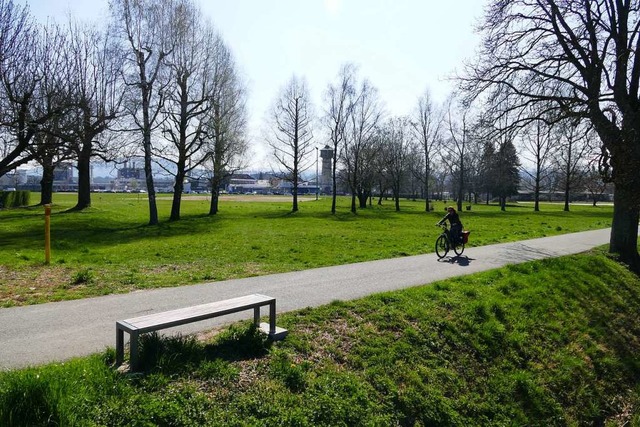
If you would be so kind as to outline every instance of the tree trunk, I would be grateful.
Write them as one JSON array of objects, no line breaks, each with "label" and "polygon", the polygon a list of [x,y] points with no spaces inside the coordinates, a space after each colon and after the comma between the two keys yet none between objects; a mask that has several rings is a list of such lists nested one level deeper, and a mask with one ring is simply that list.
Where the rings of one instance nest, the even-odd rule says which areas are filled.
[{"label": "tree trunk", "polygon": [[171,213],[170,217],[170,221],[176,221],[180,219],[180,214],[181,198],[184,187],[184,177],[185,179],[184,169],[179,166],[176,175],[176,180],[174,186],[174,192],[173,196]]},{"label": "tree trunk", "polygon": [[358,197],[359,203],[359,207],[362,209],[366,209],[367,207],[368,194],[365,192],[359,192]]},{"label": "tree trunk", "polygon": [[426,161],[427,164],[425,168],[425,179],[424,183],[425,199],[425,211],[429,213],[429,173],[428,158]]},{"label": "tree trunk", "polygon": [[564,212],[570,212],[569,204],[571,184],[571,175],[572,175],[571,171],[572,157],[573,141],[570,139],[568,147],[568,155],[567,166],[565,174],[564,202]]},{"label": "tree trunk", "polygon": [[610,252],[619,254],[622,261],[630,266],[630,269],[640,275],[640,257],[638,253],[637,243],[638,229],[638,222],[640,218],[640,211],[633,201],[635,198],[635,194],[628,194],[631,190],[626,189],[624,190],[620,189],[616,186],[614,190],[614,210],[610,243]]},{"label": "tree trunk", "polygon": [[[145,172],[145,179],[147,188],[149,211],[149,225],[155,225],[159,224],[158,217],[155,187],[152,172],[151,150],[149,142],[145,142],[144,168]],[[145,135],[145,140],[148,138]],[[148,140],[150,141],[150,135]]]},{"label": "tree trunk", "polygon": [[55,166],[50,162],[43,162],[43,171],[42,178],[40,182],[41,192],[40,204],[43,205],[52,203],[52,197],[54,176],[54,172]]},{"label": "tree trunk", "polygon": [[463,167],[464,165],[462,161],[460,165],[461,169],[458,188],[457,195],[457,209],[458,211],[462,211],[463,198],[464,188],[464,176],[463,178],[464,171]]},{"label": "tree trunk", "polygon": [[141,81],[145,83],[141,85],[142,91],[141,93],[143,101],[142,109],[143,115],[143,138],[144,160],[144,166],[149,208],[149,225],[155,225],[159,224],[158,217],[155,188],[153,179],[152,162],[151,123],[149,114],[150,104],[150,87],[146,84],[146,80],[144,72],[144,63],[140,72]]},{"label": "tree trunk", "polygon": [[535,212],[539,212],[539,206],[540,184],[540,174],[541,174],[539,161],[536,167],[535,185],[534,188],[534,210]]},{"label": "tree trunk", "polygon": [[219,192],[219,190],[212,190],[210,208],[209,215],[216,215],[218,212]]},{"label": "tree trunk", "polygon": [[76,205],[72,210],[81,210],[91,206],[90,179],[90,158],[92,150],[92,145],[90,141],[83,141],[82,148],[79,153],[77,162],[78,176],[78,200]]},{"label": "tree trunk", "polygon": [[214,177],[211,182],[211,201],[210,206],[209,215],[214,215],[218,213],[218,207],[220,187],[220,179],[216,178],[214,174]]},{"label": "tree trunk", "polygon": [[292,182],[293,185],[292,192],[293,203],[292,208],[292,212],[296,212],[299,210],[298,203],[298,185],[297,172],[298,172],[297,168],[294,168],[294,178]]},{"label": "tree trunk", "polygon": [[355,214],[357,212],[356,197],[356,192],[353,188],[352,190],[351,205],[351,212]]},{"label": "tree trunk", "polygon": [[336,213],[336,201],[337,197],[336,180],[337,182],[336,175],[337,152],[337,147],[338,146],[334,145],[334,152],[332,166],[332,200],[331,213],[334,214]]},{"label": "tree trunk", "polygon": [[399,188],[395,189],[394,188],[395,207],[395,211],[398,212],[400,211],[400,192]]}]

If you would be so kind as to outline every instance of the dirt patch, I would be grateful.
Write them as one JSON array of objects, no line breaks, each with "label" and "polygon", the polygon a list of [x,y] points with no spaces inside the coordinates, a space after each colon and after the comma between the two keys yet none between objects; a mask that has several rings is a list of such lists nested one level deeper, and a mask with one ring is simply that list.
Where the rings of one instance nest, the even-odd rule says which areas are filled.
[{"label": "dirt patch", "polygon": [[9,269],[8,267],[0,266],[0,276],[2,279],[0,282],[0,307],[17,306],[39,302],[45,302],[60,286],[71,281],[71,270],[67,268],[59,266],[33,266],[26,270],[19,270]]}]

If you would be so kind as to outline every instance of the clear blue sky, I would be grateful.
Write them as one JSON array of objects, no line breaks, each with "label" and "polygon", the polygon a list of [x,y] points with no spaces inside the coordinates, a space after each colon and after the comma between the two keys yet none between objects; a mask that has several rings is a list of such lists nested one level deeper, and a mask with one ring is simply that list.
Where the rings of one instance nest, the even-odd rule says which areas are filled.
[{"label": "clear blue sky", "polygon": [[[377,87],[390,115],[410,114],[423,90],[429,88],[436,100],[443,101],[453,86],[447,79],[456,69],[460,70],[464,59],[473,57],[477,44],[474,26],[481,17],[485,1],[481,0],[200,0],[201,9],[219,30],[234,54],[240,69],[248,84],[251,135],[258,145],[264,114],[280,89],[294,73],[306,78],[317,112],[322,110],[322,95],[329,82],[333,81],[341,65],[347,61],[359,65],[360,76],[367,78]],[[33,14],[42,21],[52,16],[56,21],[66,20],[67,13],[84,20],[104,20],[108,14],[107,0],[21,0],[28,3]],[[258,149],[255,157],[259,163],[264,150]],[[319,138],[318,145],[325,145]]]}]

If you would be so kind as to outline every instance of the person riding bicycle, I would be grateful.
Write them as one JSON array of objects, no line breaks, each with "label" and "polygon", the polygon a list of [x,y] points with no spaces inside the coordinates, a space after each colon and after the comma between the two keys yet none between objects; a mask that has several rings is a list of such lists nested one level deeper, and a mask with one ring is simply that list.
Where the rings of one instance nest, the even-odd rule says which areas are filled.
[{"label": "person riding bicycle", "polygon": [[449,233],[450,240],[456,244],[462,243],[462,236],[463,226],[461,222],[458,214],[455,209],[450,205],[447,209],[447,213],[436,225],[442,225],[448,220],[450,224],[450,228]]}]

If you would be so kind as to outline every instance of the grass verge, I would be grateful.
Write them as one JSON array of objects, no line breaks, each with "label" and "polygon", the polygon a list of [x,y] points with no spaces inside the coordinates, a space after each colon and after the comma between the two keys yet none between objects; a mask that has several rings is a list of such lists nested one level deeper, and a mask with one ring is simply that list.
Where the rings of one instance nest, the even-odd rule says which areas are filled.
[{"label": "grass verge", "polygon": [[374,295],[357,301],[337,302],[315,309],[306,309],[280,316],[277,322],[291,332],[285,341],[271,344],[246,323],[237,324],[205,343],[189,337],[146,336],[141,350],[147,372],[131,376],[111,369],[113,350],[89,358],[0,374],[0,425],[199,426],[203,425],[250,426],[493,426],[640,425],[640,323],[640,279],[599,251],[586,254],[532,262],[401,291]]}]

